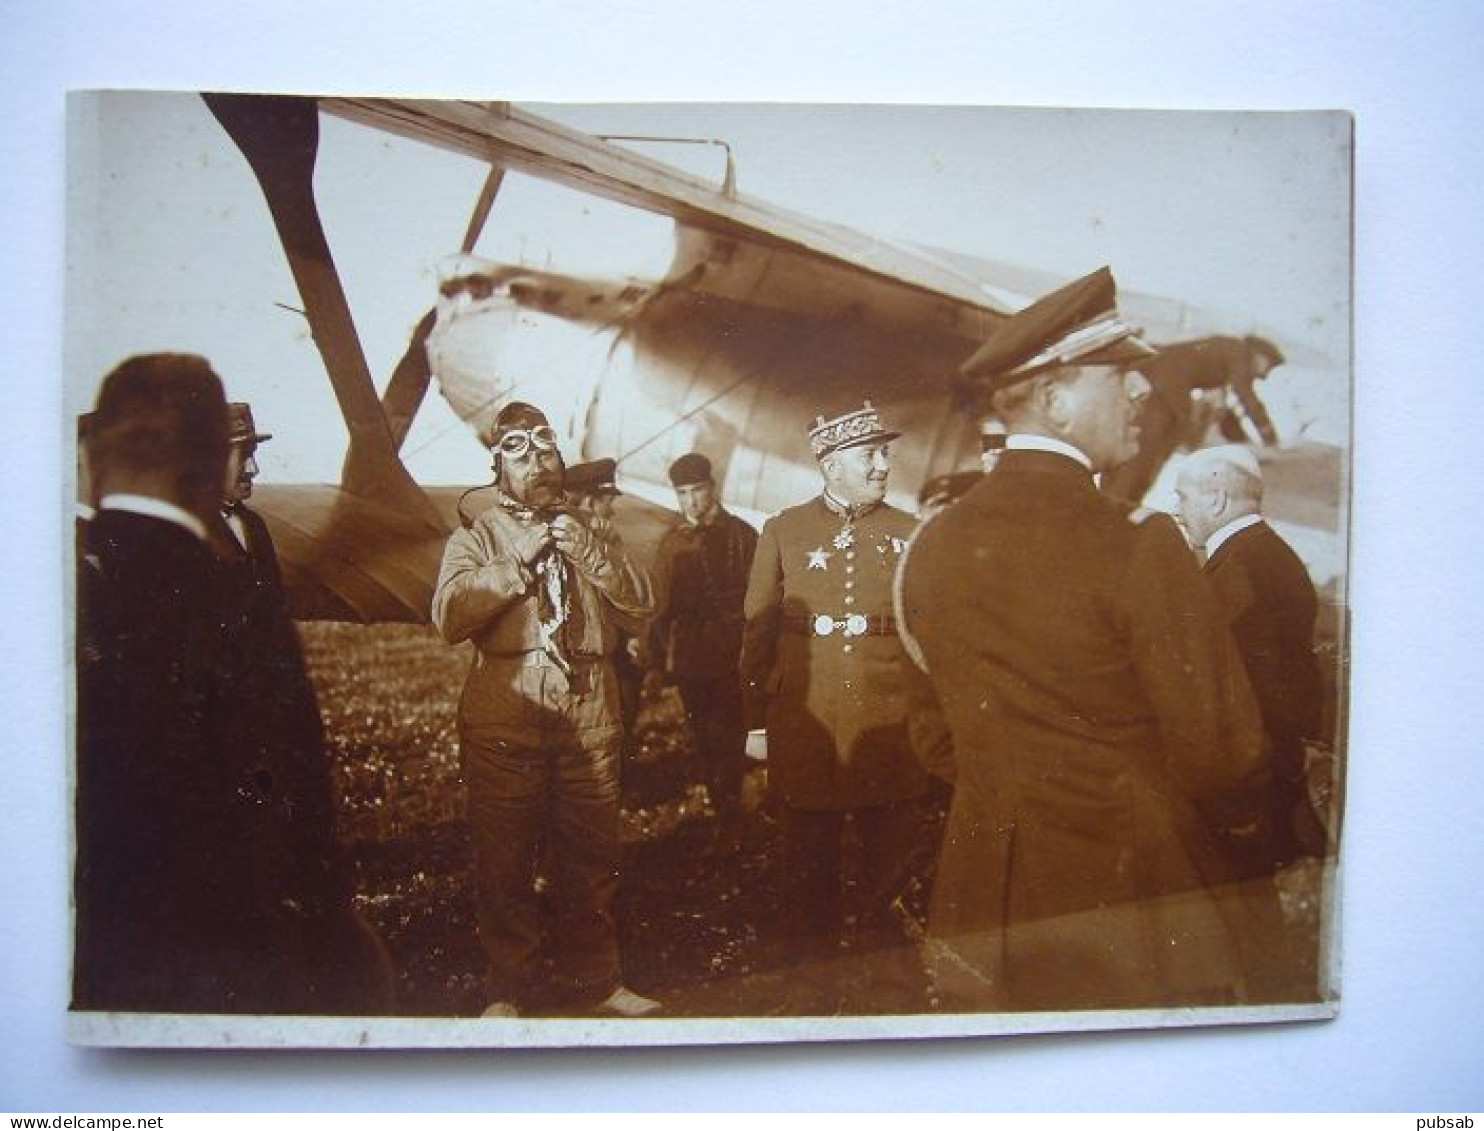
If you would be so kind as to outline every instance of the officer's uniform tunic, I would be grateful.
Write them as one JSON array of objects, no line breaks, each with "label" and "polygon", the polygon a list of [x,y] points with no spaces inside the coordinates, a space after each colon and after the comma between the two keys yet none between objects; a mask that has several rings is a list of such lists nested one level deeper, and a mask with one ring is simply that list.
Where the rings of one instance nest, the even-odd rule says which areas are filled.
[{"label": "officer's uniform tunic", "polygon": [[911,755],[906,735],[902,679],[903,649],[895,631],[891,597],[892,581],[900,555],[916,524],[911,515],[882,503],[847,526],[844,515],[822,496],[778,514],[764,525],[754,561],[744,609],[747,621],[741,661],[745,684],[766,698],[770,783],[786,806],[807,810],[847,810],[916,798],[926,790],[926,773]]}]

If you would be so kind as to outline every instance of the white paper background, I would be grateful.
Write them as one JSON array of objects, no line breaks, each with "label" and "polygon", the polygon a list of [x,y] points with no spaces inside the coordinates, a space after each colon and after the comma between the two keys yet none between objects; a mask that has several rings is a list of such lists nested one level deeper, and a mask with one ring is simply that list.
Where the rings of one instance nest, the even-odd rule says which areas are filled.
[{"label": "white paper background", "polygon": [[[1474,567],[1484,503],[1472,466],[1484,378],[1475,337],[1484,88],[1477,61],[1484,11],[1471,3],[946,3],[765,2],[712,8],[666,0],[622,4],[390,3],[373,0],[63,2],[49,7],[11,0],[0,6],[0,256],[6,437],[1,453],[3,523],[5,731],[0,910],[0,1110],[157,1112],[174,1110],[1349,1109],[1448,1111],[1484,1109],[1484,854],[1478,650],[1484,646]],[[515,1053],[104,1053],[65,1046],[67,845],[60,656],[63,91],[107,87],[402,93],[580,101],[612,99],[914,102],[1228,108],[1347,108],[1357,115],[1357,332],[1353,704],[1346,842],[1345,995],[1341,1019],[1320,1025],[811,1047]],[[1067,176],[1097,177],[1069,160]]]}]

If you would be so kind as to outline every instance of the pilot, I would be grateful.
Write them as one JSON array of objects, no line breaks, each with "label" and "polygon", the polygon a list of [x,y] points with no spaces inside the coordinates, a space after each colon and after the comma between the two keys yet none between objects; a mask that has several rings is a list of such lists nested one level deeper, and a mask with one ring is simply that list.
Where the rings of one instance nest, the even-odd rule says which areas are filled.
[{"label": "pilot", "polygon": [[[921,971],[894,910],[921,858],[936,849],[922,844],[927,773],[909,750],[902,685],[903,652],[892,616],[891,585],[898,560],[917,523],[913,517],[884,501],[891,464],[890,442],[899,436],[870,403],[832,419],[818,418],[808,437],[824,483],[820,495],[771,517],[763,526],[747,589],[741,669],[755,718],[766,723],[769,788],[777,804],[781,831],[786,942],[802,960],[819,962],[849,944],[877,954],[882,981],[857,980],[870,1009],[923,1009]],[[848,819],[859,843],[858,938],[846,938],[841,846]],[[805,1008],[835,1011],[841,1001],[813,1000]],[[835,993],[826,979],[810,977],[822,992]]]},{"label": "pilot", "polygon": [[[554,430],[539,408],[511,401],[496,416],[491,435],[496,479],[493,504],[449,537],[432,602],[432,620],[448,643],[473,642],[475,652],[458,708],[461,765],[467,789],[478,885],[479,927],[488,962],[490,1001],[485,1017],[510,1017],[551,1008],[633,1017],[654,1011],[659,1004],[622,986],[614,911],[619,865],[619,704],[612,661],[617,617],[643,618],[653,609],[649,579],[618,542],[594,532],[591,518],[570,505],[564,492],[565,469]],[[537,863],[551,886],[553,922],[546,933],[536,885]]]},{"label": "pilot", "polygon": [[653,567],[657,610],[648,628],[645,659],[651,681],[670,679],[676,684],[687,716],[705,784],[724,831],[734,836],[747,762],[745,752],[747,729],[741,683],[738,672],[743,630],[743,603],[758,536],[749,524],[724,509],[708,458],[692,451],[674,460],[668,471],[682,519],[662,536]]},{"label": "pilot", "polygon": [[1106,267],[1040,300],[1002,324],[963,367],[965,379],[982,383],[1009,429],[1004,455],[981,485],[920,530],[900,579],[903,626],[921,655],[950,729],[955,788],[930,906],[928,954],[944,1004],[966,1010],[1014,1011],[1169,1007],[1237,1001],[1243,975],[1225,915],[1240,910],[1207,882],[1214,866],[1211,835],[1192,802],[1244,786],[1261,763],[1261,729],[1235,650],[1178,530],[1168,517],[1132,514],[1097,491],[1092,477],[1132,455],[1148,383],[1135,369],[1151,354],[1116,312],[1114,279]]},{"label": "pilot", "polygon": [[236,613],[209,539],[222,497],[229,438],[228,412],[220,380],[203,357],[157,353],[129,358],[106,377],[89,423],[88,445],[99,510],[87,526],[78,582],[78,692],[74,1008],[154,1012],[311,1013],[358,1011],[381,1004],[353,995],[320,964],[328,953],[336,967],[349,961],[343,940],[359,938],[349,920],[348,893],[334,870],[328,768],[323,761],[287,758],[262,720],[273,704],[244,695],[255,659],[226,632]]}]

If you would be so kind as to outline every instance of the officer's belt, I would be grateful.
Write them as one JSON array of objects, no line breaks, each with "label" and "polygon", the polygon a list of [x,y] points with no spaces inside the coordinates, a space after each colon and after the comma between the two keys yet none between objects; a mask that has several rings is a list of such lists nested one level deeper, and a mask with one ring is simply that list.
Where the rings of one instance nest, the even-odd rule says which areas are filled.
[{"label": "officer's belt", "polygon": [[802,613],[790,612],[783,615],[782,624],[783,630],[821,637],[837,634],[849,637],[871,635],[891,636],[896,634],[895,618],[890,615],[870,615],[855,613],[837,617],[827,613]]}]

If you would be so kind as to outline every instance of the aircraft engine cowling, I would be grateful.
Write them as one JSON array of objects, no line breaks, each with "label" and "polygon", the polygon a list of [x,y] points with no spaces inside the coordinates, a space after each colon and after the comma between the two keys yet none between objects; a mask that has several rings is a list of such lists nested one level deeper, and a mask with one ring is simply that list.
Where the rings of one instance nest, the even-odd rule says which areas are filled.
[{"label": "aircraft engine cowling", "polygon": [[561,437],[566,458],[579,459],[585,419],[601,377],[615,348],[616,329],[580,324],[520,304],[506,286],[498,286],[486,296],[463,289],[439,297],[436,323],[427,340],[428,361],[441,391],[455,413],[487,444],[494,417],[509,400],[524,400],[543,410]]}]

